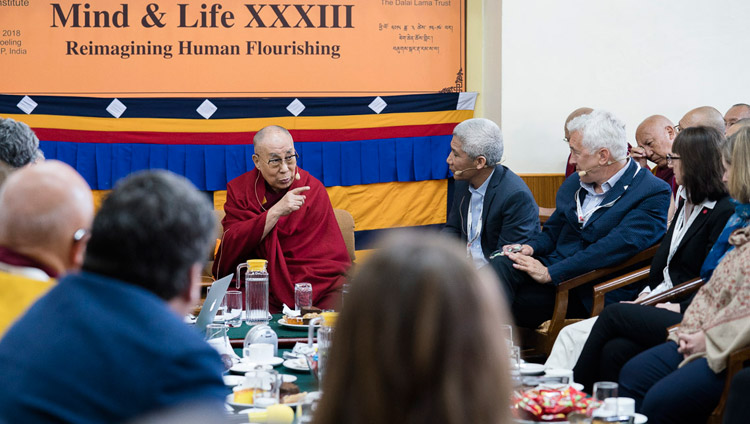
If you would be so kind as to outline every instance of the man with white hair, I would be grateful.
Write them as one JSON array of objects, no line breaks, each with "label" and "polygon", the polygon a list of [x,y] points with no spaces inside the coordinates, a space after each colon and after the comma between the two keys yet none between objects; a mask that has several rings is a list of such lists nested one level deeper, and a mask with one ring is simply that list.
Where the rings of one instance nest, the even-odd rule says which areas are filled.
[{"label": "man with white hair", "polygon": [[450,214],[442,232],[456,236],[467,244],[467,255],[473,259],[475,266],[479,268],[496,259],[497,255],[502,252],[502,246],[511,243],[524,243],[539,231],[538,208],[529,189],[523,180],[506,167],[500,164],[504,149],[501,129],[493,121],[481,118],[465,120],[454,128],[451,144],[451,152],[446,160],[456,180],[454,199]]},{"label": "man with white hair", "polygon": [[[506,254],[502,261],[492,262],[504,286],[518,326],[533,328],[550,318],[553,311],[557,284],[597,268],[616,265],[658,242],[665,234],[670,195],[670,187],[627,156],[627,143],[624,123],[607,111],[595,110],[591,113],[574,118],[569,124],[571,161],[578,171],[565,180],[556,195],[556,210],[545,224],[543,232],[527,243],[504,247]],[[572,290],[568,310],[574,315],[585,316],[592,306],[590,284]],[[623,288],[608,294],[607,303],[633,299],[639,288]]]}]

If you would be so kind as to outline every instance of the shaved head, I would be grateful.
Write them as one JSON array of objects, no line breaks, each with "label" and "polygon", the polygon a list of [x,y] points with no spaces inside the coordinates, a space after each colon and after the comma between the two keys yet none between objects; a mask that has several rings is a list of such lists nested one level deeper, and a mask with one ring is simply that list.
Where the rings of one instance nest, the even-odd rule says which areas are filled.
[{"label": "shaved head", "polygon": [[569,131],[567,127],[569,122],[574,119],[582,115],[590,114],[594,109],[587,107],[580,107],[569,114],[565,121],[564,128],[565,139],[569,140],[570,136]]},{"label": "shaved head", "polygon": [[259,153],[259,148],[262,148],[268,141],[280,139],[285,140],[291,140],[292,137],[288,130],[283,127],[275,125],[271,125],[263,128],[256,133],[253,139],[254,151],[256,154]]},{"label": "shaved head", "polygon": [[710,106],[703,106],[694,109],[685,114],[679,122],[680,130],[691,127],[703,126],[715,128],[722,134],[725,132],[725,125],[724,118],[718,110]]},{"label": "shaved head", "polygon": [[640,124],[636,130],[635,136],[638,146],[644,149],[645,155],[651,162],[656,163],[658,167],[663,167],[667,166],[666,157],[671,151],[673,141],[676,136],[676,132],[673,124],[667,117],[660,115],[654,115],[647,118]]},{"label": "shaved head", "polygon": [[24,167],[9,176],[0,192],[0,244],[38,260],[46,265],[56,267],[60,271],[69,269],[74,265],[70,256],[74,235],[78,229],[89,230],[93,219],[93,201],[91,191],[87,183],[73,168],[59,161],[46,161],[41,163]]}]

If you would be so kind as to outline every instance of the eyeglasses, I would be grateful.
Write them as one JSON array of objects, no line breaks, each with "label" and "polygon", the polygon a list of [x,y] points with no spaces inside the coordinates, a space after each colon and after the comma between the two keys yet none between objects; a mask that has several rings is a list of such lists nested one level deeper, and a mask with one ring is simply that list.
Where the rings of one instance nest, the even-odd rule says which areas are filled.
[{"label": "eyeglasses", "polygon": [[680,158],[681,157],[670,154],[667,154],[666,157],[667,163],[668,165],[672,165],[674,160],[680,160]]},{"label": "eyeglasses", "polygon": [[[299,157],[299,153],[295,153],[295,154],[284,157],[283,160],[287,165],[295,165]],[[281,167],[282,162],[282,158],[274,158],[276,159],[271,159],[267,162],[269,166],[273,169],[277,169]]]},{"label": "eyeglasses", "polygon": [[678,123],[674,128],[677,133],[681,132],[682,128],[683,129],[681,125]]}]

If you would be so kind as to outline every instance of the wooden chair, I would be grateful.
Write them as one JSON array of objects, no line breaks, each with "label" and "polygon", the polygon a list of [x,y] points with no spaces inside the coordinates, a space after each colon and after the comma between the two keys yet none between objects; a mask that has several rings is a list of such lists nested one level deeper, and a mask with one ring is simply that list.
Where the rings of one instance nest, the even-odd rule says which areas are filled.
[{"label": "wooden chair", "polygon": [[741,370],[747,366],[750,361],[750,347],[746,347],[729,355],[726,373],[726,378],[724,388],[719,402],[706,423],[710,424],[721,424],[723,420],[724,411],[729,394],[733,377]]},{"label": "wooden chair", "polygon": [[622,273],[639,265],[649,264],[658,248],[658,244],[637,254],[628,260],[618,265],[594,270],[559,284],[556,289],[556,298],[552,318],[533,331],[529,329],[519,329],[525,345],[533,347],[523,353],[527,356],[545,356],[549,355],[555,340],[564,326],[580,321],[581,319],[566,319],[570,290],[608,277],[616,276],[615,278],[598,284],[593,287],[593,297],[594,301],[590,317],[598,316],[604,306],[604,297],[607,293],[630,284],[638,282],[648,278],[649,272],[648,266],[623,274]]},{"label": "wooden chair", "polygon": [[669,302],[678,299],[682,299],[696,291],[706,283],[699,277],[677,285],[666,291],[650,298],[637,302],[638,304],[653,306],[659,303]]},{"label": "wooden chair", "polygon": [[[355,224],[353,217],[348,211],[341,209],[334,209],[335,217],[345,242],[349,257],[353,263],[355,260],[355,238],[354,234]],[[202,276],[202,284],[204,288],[211,285],[214,280],[212,273],[212,268],[216,250],[212,249],[209,256],[209,260],[204,268]],[[225,215],[224,209],[214,209],[216,215],[217,221],[219,240],[217,240],[217,246],[223,232],[223,228],[221,223]]]},{"label": "wooden chair", "polygon": [[350,258],[353,264],[356,258],[355,251],[355,238],[354,234],[355,228],[355,222],[351,213],[343,209],[334,209],[334,213],[348,251]]}]

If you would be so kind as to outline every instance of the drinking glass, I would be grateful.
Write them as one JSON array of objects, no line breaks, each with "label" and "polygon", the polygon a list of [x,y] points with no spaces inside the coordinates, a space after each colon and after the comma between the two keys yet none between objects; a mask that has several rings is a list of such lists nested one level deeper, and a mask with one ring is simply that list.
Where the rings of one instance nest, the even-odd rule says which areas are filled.
[{"label": "drinking glass", "polygon": [[320,392],[312,392],[307,394],[300,404],[300,409],[299,424],[308,424],[313,422],[313,417],[319,401],[321,394]]},{"label": "drinking glass", "polygon": [[243,306],[242,291],[227,291],[225,295],[224,302],[226,309],[226,311],[224,315],[226,324],[230,327],[237,327],[241,325],[241,317]]},{"label": "drinking glass", "polygon": [[[600,382],[596,382],[593,387],[593,395],[597,405],[595,406],[596,410],[592,410],[590,415],[605,416],[616,416],[618,410],[617,406],[618,388],[618,382],[602,381]],[[605,400],[613,397],[615,399],[608,402],[608,407],[610,404],[613,408],[601,408],[604,406]]]},{"label": "drinking glass", "polygon": [[219,353],[223,362],[225,371],[228,371],[234,364],[233,357],[228,353],[232,350],[227,337],[226,328],[225,324],[208,324],[206,328],[206,342],[210,345]]},{"label": "drinking glass", "polygon": [[295,284],[295,309],[300,311],[302,307],[312,307],[313,305],[312,287],[310,283],[302,282]]},{"label": "drinking glass", "polygon": [[513,339],[513,330],[511,325],[501,325],[500,328],[501,334],[504,339],[509,350],[514,346]]},{"label": "drinking glass", "polygon": [[243,386],[254,389],[253,402],[254,406],[262,408],[279,403],[279,391],[282,379],[278,372],[274,370],[254,370],[246,373]]}]

